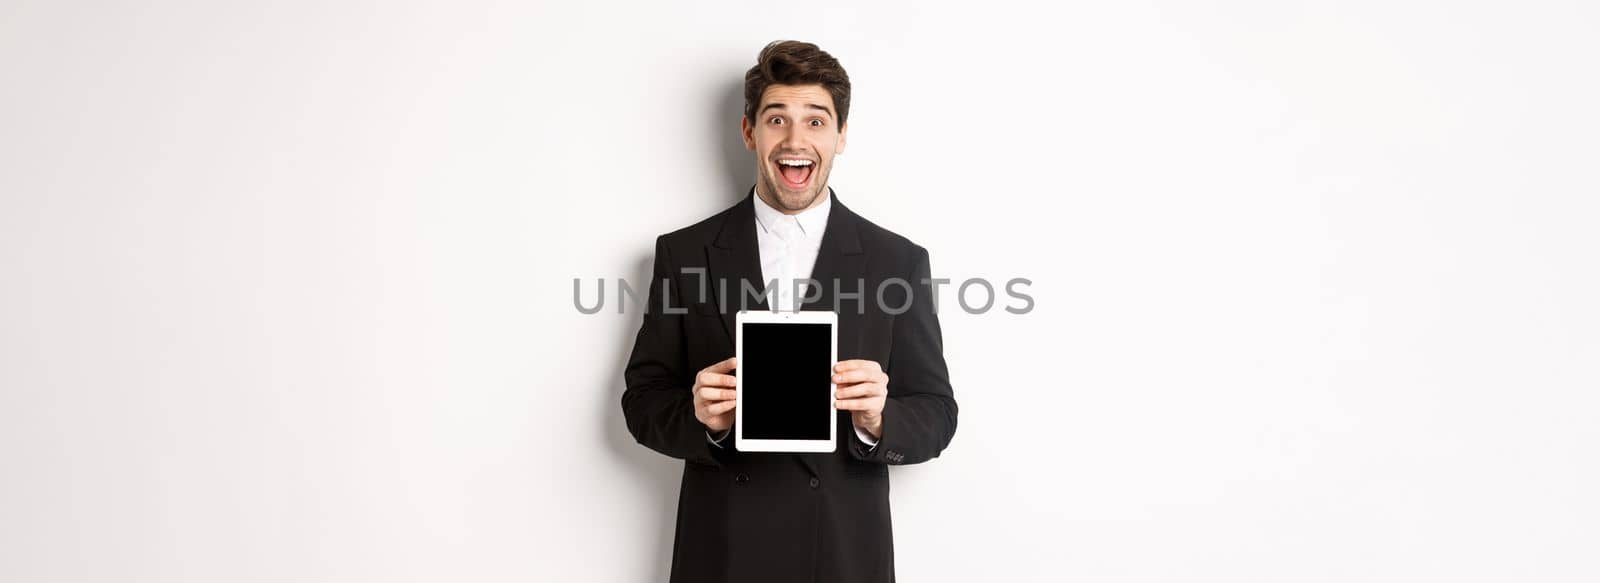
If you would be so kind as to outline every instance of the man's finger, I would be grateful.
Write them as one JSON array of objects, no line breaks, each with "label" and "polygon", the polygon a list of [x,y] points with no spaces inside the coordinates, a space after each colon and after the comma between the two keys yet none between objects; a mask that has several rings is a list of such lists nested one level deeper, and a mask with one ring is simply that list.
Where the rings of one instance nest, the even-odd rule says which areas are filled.
[{"label": "man's finger", "polygon": [[877,371],[859,368],[835,374],[832,379],[835,384],[852,384],[870,382],[887,382],[886,376]]},{"label": "man's finger", "polygon": [[870,411],[881,408],[881,404],[877,399],[867,398],[859,398],[855,399],[838,400],[835,405],[837,410],[864,411]]},{"label": "man's finger", "polygon": [[724,374],[728,373],[736,369],[737,364],[736,357],[732,357],[714,364],[704,369],[704,372],[710,372]]},{"label": "man's finger", "polygon": [[874,384],[867,384],[838,389],[835,394],[835,398],[840,400],[867,397],[883,396],[887,394],[887,390],[880,385]]},{"label": "man's finger", "polygon": [[737,401],[730,399],[711,404],[706,407],[707,414],[712,416],[721,415],[735,408]]},{"label": "man's finger", "polygon": [[699,373],[696,378],[697,384],[701,386],[724,387],[736,387],[737,383],[737,378],[731,375],[721,374],[707,371]]},{"label": "man's finger", "polygon": [[699,390],[700,397],[706,401],[720,401],[734,399],[736,396],[736,391],[728,389],[721,389],[713,387],[701,387]]},{"label": "man's finger", "polygon": [[835,365],[834,370],[837,372],[844,372],[861,369],[876,371],[881,371],[881,366],[876,361],[860,359],[853,359],[849,360],[841,361]]}]

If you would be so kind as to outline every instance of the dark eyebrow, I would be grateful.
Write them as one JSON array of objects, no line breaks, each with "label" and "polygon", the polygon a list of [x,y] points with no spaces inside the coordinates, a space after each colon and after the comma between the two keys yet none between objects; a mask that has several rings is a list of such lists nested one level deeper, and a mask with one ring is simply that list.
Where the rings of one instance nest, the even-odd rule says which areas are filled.
[{"label": "dark eyebrow", "polygon": [[[784,109],[788,108],[786,103],[774,102],[766,105],[761,109],[760,113],[764,114],[769,109],[775,108]],[[833,112],[827,107],[822,105],[811,103],[807,103],[806,106],[809,109],[813,109],[822,111],[826,113],[831,117],[833,116]]]}]

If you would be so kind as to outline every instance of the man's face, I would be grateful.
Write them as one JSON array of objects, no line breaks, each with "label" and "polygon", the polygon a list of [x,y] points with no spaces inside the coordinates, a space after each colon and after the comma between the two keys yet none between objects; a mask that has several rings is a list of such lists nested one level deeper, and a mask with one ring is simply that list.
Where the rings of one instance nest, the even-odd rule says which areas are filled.
[{"label": "man's face", "polygon": [[757,194],[774,207],[789,213],[802,211],[818,203],[825,192],[834,156],[845,149],[847,128],[837,124],[837,114],[831,94],[820,85],[772,85],[766,89],[756,110],[755,119],[742,119],[741,126],[746,147],[756,153],[758,168]]}]

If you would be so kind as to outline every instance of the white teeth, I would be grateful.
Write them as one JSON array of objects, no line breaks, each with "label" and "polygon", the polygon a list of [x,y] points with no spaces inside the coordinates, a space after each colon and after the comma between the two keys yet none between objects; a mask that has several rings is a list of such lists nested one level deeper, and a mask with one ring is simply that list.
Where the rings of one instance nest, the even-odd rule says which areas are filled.
[{"label": "white teeth", "polygon": [[808,160],[793,160],[786,159],[778,161],[778,164],[789,166],[808,166],[812,165],[812,161]]}]

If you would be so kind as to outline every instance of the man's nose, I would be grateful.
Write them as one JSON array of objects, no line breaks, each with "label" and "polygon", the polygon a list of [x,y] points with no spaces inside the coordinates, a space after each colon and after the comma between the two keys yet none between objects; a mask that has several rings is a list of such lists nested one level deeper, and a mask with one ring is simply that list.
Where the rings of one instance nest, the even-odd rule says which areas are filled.
[{"label": "man's nose", "polygon": [[792,126],[786,126],[780,130],[779,141],[779,146],[785,151],[798,151],[800,144],[799,138],[801,134]]}]

